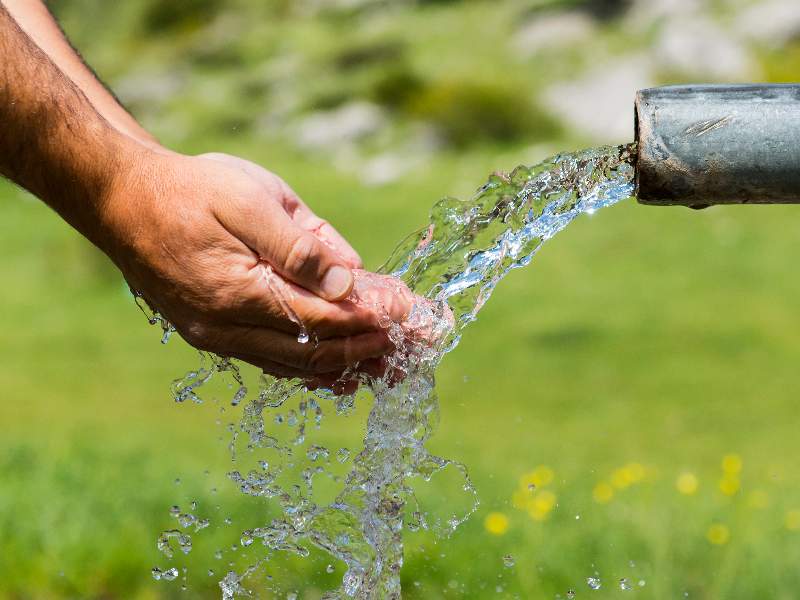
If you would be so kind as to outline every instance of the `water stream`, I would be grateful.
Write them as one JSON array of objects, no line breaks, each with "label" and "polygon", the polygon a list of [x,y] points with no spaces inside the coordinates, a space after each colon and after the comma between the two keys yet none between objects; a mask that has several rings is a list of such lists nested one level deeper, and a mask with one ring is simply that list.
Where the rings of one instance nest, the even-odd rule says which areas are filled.
[{"label": "water stream", "polygon": [[[223,600],[249,595],[248,582],[276,552],[308,556],[311,547],[319,548],[346,566],[340,587],[323,596],[329,599],[400,599],[400,572],[403,561],[403,530],[427,529],[446,537],[476,510],[478,498],[463,464],[430,454],[425,445],[436,427],[438,412],[434,373],[442,358],[459,343],[464,328],[473,321],[501,279],[513,269],[527,265],[542,245],[582,213],[590,213],[630,197],[634,190],[633,147],[623,145],[557,155],[533,167],[519,167],[509,174],[495,173],[470,201],[446,198],[433,207],[429,224],[400,243],[379,274],[358,273],[351,300],[373,306],[398,349],[388,360],[387,375],[379,379],[352,372],[346,375],[360,378],[362,391],[356,396],[338,396],[326,390],[308,391],[300,381],[280,381],[264,376],[253,391],[246,386],[235,361],[205,354],[202,365],[173,384],[175,400],[200,402],[199,389],[213,377],[228,377],[233,385],[231,404],[243,406],[239,423],[231,429],[230,445],[234,466],[227,476],[242,493],[269,502],[275,516],[241,533],[241,547],[264,546],[244,570],[230,570],[220,581]],[[461,478],[467,509],[437,516],[421,507],[412,486],[450,468]],[[361,450],[335,449],[317,442],[324,417],[349,414],[357,402],[372,402]],[[192,535],[209,524],[177,509],[178,526],[161,534],[157,546],[170,558],[175,550],[192,551]],[[375,290],[400,293],[404,284],[420,297],[405,323],[393,323]],[[155,569],[154,577],[175,580],[178,571]],[[161,325],[167,338],[170,326],[156,316],[151,321]]]}]

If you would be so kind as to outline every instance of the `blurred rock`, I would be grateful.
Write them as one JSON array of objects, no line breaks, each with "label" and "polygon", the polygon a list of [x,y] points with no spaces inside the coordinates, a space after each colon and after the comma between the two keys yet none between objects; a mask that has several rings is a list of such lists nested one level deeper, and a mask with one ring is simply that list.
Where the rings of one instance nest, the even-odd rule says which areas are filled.
[{"label": "blurred rock", "polygon": [[415,124],[411,128],[407,141],[399,145],[393,144],[392,149],[362,161],[357,171],[362,183],[369,186],[376,186],[385,185],[396,181],[410,172],[421,167],[427,163],[435,153],[443,147],[444,143],[434,128],[424,124]]},{"label": "blurred rock", "polygon": [[167,73],[147,72],[134,72],[114,82],[114,91],[123,103],[129,106],[135,106],[141,110],[154,109],[153,105],[162,104],[176,96],[181,90],[185,83],[185,77],[174,72]]},{"label": "blurred rock", "polygon": [[708,18],[699,16],[692,18],[669,19],[665,24],[657,41],[652,55],[663,69],[694,77],[705,77],[720,81],[748,80],[758,73],[758,68],[743,43]]},{"label": "blurred rock", "polygon": [[649,61],[642,58],[628,58],[613,61],[596,68],[583,78],[569,82],[556,84],[545,91],[542,98],[545,107],[554,114],[570,129],[604,144],[633,142],[633,106],[635,93],[638,89],[653,85],[654,79]]},{"label": "blurred rock", "polygon": [[703,0],[635,0],[634,4],[629,13],[629,26],[639,29],[646,27],[657,21],[666,18],[684,16],[699,12],[704,6]]},{"label": "blurred rock", "polygon": [[359,170],[361,182],[365,185],[370,186],[379,186],[394,182],[414,168],[418,162],[411,157],[392,152],[388,152],[374,157],[366,161]]},{"label": "blurred rock", "polygon": [[383,110],[376,105],[365,102],[353,102],[333,110],[316,112],[303,119],[296,128],[296,141],[299,146],[308,149],[333,149],[343,144],[350,144],[360,139],[376,133],[387,124],[387,118]]},{"label": "blurred rock", "polygon": [[389,6],[391,0],[296,0],[296,5],[294,8],[301,14],[312,16],[321,13],[356,12],[367,9],[378,8]]},{"label": "blurred rock", "polygon": [[596,26],[592,18],[583,11],[568,11],[566,12],[546,12],[532,18],[517,32],[512,41],[513,48],[518,54],[526,57],[531,56],[546,48],[561,48],[573,45],[586,39],[594,33]]},{"label": "blurred rock", "polygon": [[800,38],[800,4],[795,0],[770,0],[757,4],[743,11],[736,20],[734,26],[735,30],[742,36],[770,46],[780,47],[793,40]]}]

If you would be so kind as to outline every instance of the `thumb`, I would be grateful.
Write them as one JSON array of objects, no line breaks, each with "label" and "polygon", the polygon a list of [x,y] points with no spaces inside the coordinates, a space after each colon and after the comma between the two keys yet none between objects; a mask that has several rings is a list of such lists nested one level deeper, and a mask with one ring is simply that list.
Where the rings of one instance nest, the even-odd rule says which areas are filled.
[{"label": "thumb", "polygon": [[353,287],[354,280],[352,272],[346,261],[313,234],[297,226],[287,215],[267,241],[257,249],[262,259],[269,263],[280,275],[329,301],[340,301],[349,295]]}]

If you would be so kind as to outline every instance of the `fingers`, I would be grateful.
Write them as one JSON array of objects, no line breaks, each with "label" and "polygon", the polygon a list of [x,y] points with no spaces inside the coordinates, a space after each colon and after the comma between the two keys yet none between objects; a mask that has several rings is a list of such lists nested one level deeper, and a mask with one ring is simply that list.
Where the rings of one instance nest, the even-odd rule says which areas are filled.
[{"label": "fingers", "polygon": [[235,353],[230,356],[261,369],[263,372],[278,378],[303,378],[309,375],[300,370],[289,367],[261,357],[244,353]]},{"label": "fingers", "polygon": [[[356,282],[353,295],[345,301],[333,303],[324,300],[304,289],[284,280],[278,275],[265,272],[263,266],[258,266],[249,272],[249,281],[236,292],[237,299],[235,311],[229,317],[240,323],[255,325],[276,329],[297,335],[300,327],[288,319],[275,296],[282,295],[285,302],[307,330],[321,340],[336,337],[344,337],[381,329],[383,319],[387,317],[394,322],[403,322],[410,312],[413,304],[424,300],[414,296],[403,283],[394,278],[361,271],[354,271]],[[275,280],[270,284],[270,277]]]},{"label": "fingers", "polygon": [[415,302],[422,299],[415,296],[403,282],[395,277],[360,270],[355,272],[356,279],[354,290],[355,303],[371,310],[381,316],[386,316],[394,322],[402,322],[407,318]]},{"label": "fingers", "polygon": [[222,330],[213,331],[214,347],[209,349],[219,354],[230,356],[242,356],[248,362],[271,369],[275,364],[285,371],[286,376],[301,376],[306,377],[340,371],[347,367],[371,358],[378,358],[392,351],[393,346],[384,332],[375,332],[321,341],[316,344],[312,342],[301,344],[293,336],[269,329],[260,328],[229,327]]},{"label": "fingers", "polygon": [[342,380],[343,372],[323,374],[309,378],[303,372],[285,367],[279,364],[250,355],[237,355],[236,358],[260,368],[263,372],[277,378],[290,379],[305,379],[304,383],[307,389],[312,391],[322,388],[328,388],[336,394],[345,395],[354,393],[358,389],[359,381],[354,379]]},{"label": "fingers", "polygon": [[363,263],[359,255],[338,231],[329,223],[316,215],[297,195],[288,185],[284,183],[284,202],[287,212],[300,227],[310,232],[331,248],[353,269],[363,269]]},{"label": "fingers", "polygon": [[[259,265],[249,273],[249,281],[237,293],[238,299],[234,310],[228,316],[236,322],[277,329],[296,336],[299,331],[299,325],[287,318],[286,307],[298,318],[309,333],[321,340],[337,337],[351,336],[380,329],[379,316],[368,307],[348,301],[331,303],[304,289],[284,280],[279,275],[265,271],[263,266]],[[282,296],[282,302],[275,296]]]},{"label": "fingers", "polygon": [[225,227],[252,249],[266,262],[285,278],[329,301],[340,301],[349,294],[353,285],[353,276],[349,265],[329,247],[311,233],[297,226],[279,204],[267,198],[254,199],[236,198],[231,205],[224,206],[219,212],[218,217]]},{"label": "fingers", "polygon": [[[324,243],[333,248],[347,263],[353,269],[359,269],[363,268],[363,263],[360,256],[336,229],[326,221],[320,219],[321,222],[311,230],[314,235]],[[316,220],[320,218],[315,215]]]},{"label": "fingers", "polygon": [[269,244],[262,255],[281,275],[314,293],[330,301],[340,300],[349,295],[353,285],[353,277],[350,265],[332,249],[313,234],[297,226],[287,217],[284,225],[275,237],[275,243]]},{"label": "fingers", "polygon": [[[281,178],[252,162],[233,156],[217,153],[209,153],[202,156],[207,159],[216,161],[244,172],[262,187],[264,194],[280,204],[291,219],[301,229],[311,233],[331,249],[343,262],[348,268],[362,268],[362,262],[358,254],[332,226],[317,216]],[[292,278],[297,283],[303,285],[303,282]],[[316,292],[316,289],[308,288]],[[331,297],[327,299],[339,299]]]}]

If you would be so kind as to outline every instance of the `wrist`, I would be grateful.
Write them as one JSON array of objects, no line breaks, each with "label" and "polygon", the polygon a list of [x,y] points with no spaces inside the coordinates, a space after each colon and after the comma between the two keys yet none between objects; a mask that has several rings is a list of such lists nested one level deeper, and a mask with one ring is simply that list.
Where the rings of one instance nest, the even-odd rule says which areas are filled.
[{"label": "wrist", "polygon": [[132,248],[147,235],[146,217],[153,214],[154,207],[150,207],[150,183],[156,179],[165,184],[157,174],[159,161],[168,151],[158,146],[152,147],[117,131],[117,139],[113,141],[113,157],[104,166],[104,184],[92,201],[93,218],[84,234],[124,271],[125,257],[132,254]]}]

